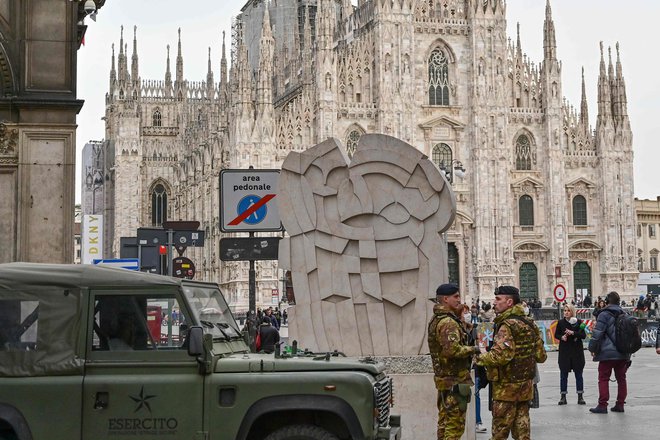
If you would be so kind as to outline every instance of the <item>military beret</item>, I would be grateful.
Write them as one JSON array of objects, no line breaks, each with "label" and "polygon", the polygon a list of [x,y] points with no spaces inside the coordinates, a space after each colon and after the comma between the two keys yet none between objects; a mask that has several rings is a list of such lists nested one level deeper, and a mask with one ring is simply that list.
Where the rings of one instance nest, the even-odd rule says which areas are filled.
[{"label": "military beret", "polygon": [[436,295],[439,296],[447,296],[452,295],[459,291],[459,287],[455,284],[451,283],[447,283],[449,284],[443,284],[438,287],[436,291]]},{"label": "military beret", "polygon": [[499,286],[495,294],[498,295],[502,295],[519,296],[519,289],[513,286]]}]

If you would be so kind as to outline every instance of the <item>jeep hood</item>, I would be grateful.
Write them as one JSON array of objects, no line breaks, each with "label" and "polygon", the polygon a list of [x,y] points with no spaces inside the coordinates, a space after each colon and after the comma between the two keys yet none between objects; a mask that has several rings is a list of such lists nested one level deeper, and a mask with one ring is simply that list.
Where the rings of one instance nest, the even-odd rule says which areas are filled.
[{"label": "jeep hood", "polygon": [[271,354],[236,354],[218,359],[214,371],[218,373],[263,372],[296,372],[319,371],[364,371],[376,376],[384,371],[384,364],[375,362],[369,358],[339,357],[330,356],[328,361],[324,355],[313,356],[299,356],[280,358],[276,358]]}]

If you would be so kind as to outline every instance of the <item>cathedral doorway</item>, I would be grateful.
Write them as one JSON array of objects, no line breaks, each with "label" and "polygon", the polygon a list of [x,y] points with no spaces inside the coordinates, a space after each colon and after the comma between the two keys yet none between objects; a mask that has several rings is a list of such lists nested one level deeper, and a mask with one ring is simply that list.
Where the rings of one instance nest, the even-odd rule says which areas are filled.
[{"label": "cathedral doorway", "polygon": [[576,262],[573,268],[574,286],[574,294],[576,299],[579,300],[583,299],[588,293],[591,297],[592,292],[591,275],[591,269],[588,263],[584,261]]},{"label": "cathedral doorway", "polygon": [[521,265],[519,270],[520,290],[520,298],[527,301],[538,298],[538,271],[536,265],[528,262]]}]

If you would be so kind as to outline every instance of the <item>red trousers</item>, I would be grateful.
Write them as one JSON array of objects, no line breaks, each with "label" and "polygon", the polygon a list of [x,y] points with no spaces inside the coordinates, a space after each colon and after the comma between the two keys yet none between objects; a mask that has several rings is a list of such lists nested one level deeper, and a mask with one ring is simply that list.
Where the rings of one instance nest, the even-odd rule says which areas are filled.
[{"label": "red trousers", "polygon": [[627,390],[626,373],[629,361],[624,359],[625,360],[608,360],[599,362],[598,371],[598,385],[599,393],[598,406],[607,407],[610,395],[609,390],[609,382],[612,370],[614,370],[614,374],[617,382],[618,388],[616,401],[616,405],[621,407],[624,405],[627,394]]}]

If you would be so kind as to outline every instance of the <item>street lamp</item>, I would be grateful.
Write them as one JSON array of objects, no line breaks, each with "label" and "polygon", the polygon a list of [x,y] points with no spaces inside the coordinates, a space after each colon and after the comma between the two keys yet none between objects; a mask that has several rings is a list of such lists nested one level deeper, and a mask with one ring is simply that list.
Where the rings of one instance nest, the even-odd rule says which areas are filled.
[{"label": "street lamp", "polygon": [[453,182],[453,176],[454,174],[463,180],[466,174],[466,170],[463,165],[462,162],[456,159],[452,159],[449,165],[445,164],[443,160],[440,164],[440,170],[443,171],[447,179],[451,182]]}]

